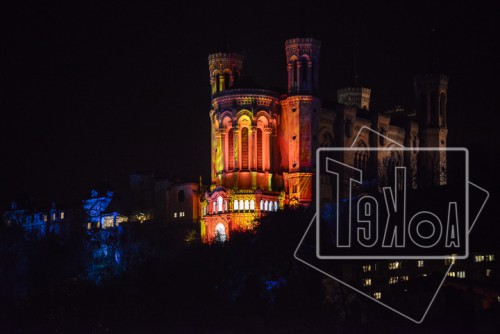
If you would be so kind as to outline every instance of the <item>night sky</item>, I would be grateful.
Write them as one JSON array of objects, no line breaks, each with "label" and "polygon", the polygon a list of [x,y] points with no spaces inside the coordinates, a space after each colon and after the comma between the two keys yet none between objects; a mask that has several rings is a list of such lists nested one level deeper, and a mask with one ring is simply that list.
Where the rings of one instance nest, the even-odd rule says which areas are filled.
[{"label": "night sky", "polygon": [[[500,62],[498,12],[492,5],[479,5],[475,2],[425,1],[350,1],[326,1],[321,6],[310,2],[273,4],[250,1],[219,3],[207,0],[203,6],[187,1],[136,2],[127,4],[121,1],[105,2],[44,1],[17,3],[4,11],[6,26],[1,43],[5,59],[2,74],[4,84],[0,128],[0,212],[19,194],[30,194],[43,206],[53,200],[62,204],[82,199],[95,183],[107,179],[118,188],[131,172],[150,170],[195,181],[200,174],[208,184],[210,164],[210,143],[208,54],[228,47],[245,55],[244,72],[264,87],[286,87],[284,40],[301,34],[322,40],[320,67],[320,89],[322,98],[335,102],[335,90],[352,82],[352,45],[357,44],[357,66],[361,83],[372,89],[372,111],[384,111],[398,105],[408,110],[414,109],[413,74],[427,70],[429,54],[433,54],[436,70],[450,75],[448,114],[450,146],[467,146],[471,151],[471,173],[478,182],[494,182],[493,189],[500,179],[494,161],[499,155],[499,88]],[[434,48],[429,47],[432,28]]]}]

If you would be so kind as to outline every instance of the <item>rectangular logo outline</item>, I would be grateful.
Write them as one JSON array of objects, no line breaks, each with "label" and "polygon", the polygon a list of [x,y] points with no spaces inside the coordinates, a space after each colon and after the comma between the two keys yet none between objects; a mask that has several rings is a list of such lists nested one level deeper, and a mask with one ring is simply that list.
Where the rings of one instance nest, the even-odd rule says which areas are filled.
[{"label": "rectangular logo outline", "polygon": [[465,187],[466,191],[465,198],[465,229],[466,233],[465,244],[465,255],[442,255],[436,256],[416,255],[369,255],[365,256],[353,255],[352,256],[346,255],[321,255],[320,250],[320,223],[321,215],[319,214],[320,210],[320,174],[321,170],[320,157],[321,152],[333,152],[360,151],[359,147],[321,147],[316,150],[316,212],[318,213],[316,216],[316,258],[324,260],[378,260],[391,259],[398,260],[441,260],[453,258],[456,259],[467,259],[469,256],[469,170],[469,152],[467,148],[463,147],[425,147],[417,148],[400,146],[402,147],[370,147],[362,148],[362,150],[373,151],[391,151],[395,150],[408,151],[426,151],[465,152]]}]

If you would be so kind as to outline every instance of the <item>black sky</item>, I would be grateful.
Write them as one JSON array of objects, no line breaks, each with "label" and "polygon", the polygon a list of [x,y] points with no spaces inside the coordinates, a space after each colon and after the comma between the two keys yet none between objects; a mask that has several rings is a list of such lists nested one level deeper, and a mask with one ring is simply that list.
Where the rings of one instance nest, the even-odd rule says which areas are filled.
[{"label": "black sky", "polygon": [[434,60],[439,71],[450,75],[449,98],[450,145],[470,147],[472,160],[471,173],[485,182],[499,180],[494,162],[499,156],[498,142],[500,54],[497,35],[500,31],[494,2],[487,3],[448,1],[326,1],[321,4],[304,3],[206,2],[202,5],[192,2],[79,2],[69,1],[18,3],[4,11],[6,26],[1,44],[6,60],[2,77],[5,83],[0,134],[1,161],[0,188],[0,209],[4,209],[17,194],[28,193],[37,198],[42,205],[52,200],[62,203],[81,199],[95,183],[106,178],[119,185],[131,171],[154,170],[195,180],[201,175],[208,181],[210,162],[209,84],[207,56],[229,44],[230,48],[245,53],[245,72],[262,85],[283,87],[286,83],[284,39],[299,36],[302,25],[307,35],[321,39],[320,82],[321,97],[334,101],[336,89],[351,83],[352,54],[349,45],[358,44],[358,70],[361,82],[371,88],[373,110],[384,110],[400,105],[407,109],[414,109],[412,75],[426,70],[429,53],[429,32],[434,28]]}]

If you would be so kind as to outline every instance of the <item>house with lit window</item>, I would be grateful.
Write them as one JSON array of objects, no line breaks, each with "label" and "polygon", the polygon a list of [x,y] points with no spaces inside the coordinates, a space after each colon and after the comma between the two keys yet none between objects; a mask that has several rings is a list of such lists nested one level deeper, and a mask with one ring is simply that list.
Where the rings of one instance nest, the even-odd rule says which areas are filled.
[{"label": "house with lit window", "polygon": [[61,209],[57,207],[55,203],[51,204],[50,209],[46,210],[38,210],[27,205],[26,207],[22,207],[16,202],[12,202],[10,210],[4,212],[2,216],[4,223],[8,226],[16,226],[21,227],[24,231],[27,239],[37,239],[45,236],[49,234],[60,235],[73,223],[75,217],[74,210],[70,209]]}]

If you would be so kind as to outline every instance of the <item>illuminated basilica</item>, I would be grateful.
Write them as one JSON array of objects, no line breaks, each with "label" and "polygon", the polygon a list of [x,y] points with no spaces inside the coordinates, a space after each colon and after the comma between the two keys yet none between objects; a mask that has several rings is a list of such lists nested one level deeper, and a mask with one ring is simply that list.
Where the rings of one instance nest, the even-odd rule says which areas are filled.
[{"label": "illuminated basilica", "polygon": [[[310,38],[296,38],[285,41],[286,64],[288,87],[286,94],[253,87],[241,77],[245,58],[235,53],[217,53],[209,55],[209,72],[212,96],[210,113],[211,129],[211,186],[201,200],[201,236],[204,241],[226,240],[233,230],[249,230],[259,217],[287,206],[310,206],[313,202],[313,191],[316,149],[321,146],[350,147],[362,126],[370,128],[385,136],[376,139],[369,132],[361,134],[356,143],[361,147],[382,147],[391,145],[395,142],[408,147],[447,147],[446,106],[448,77],[436,74],[419,75],[415,79],[415,91],[417,98],[417,116],[403,112],[379,113],[369,111],[371,89],[355,85],[337,90],[338,104],[333,108],[325,108],[318,96],[320,41]],[[355,166],[361,167],[382,161],[381,166],[408,159],[414,159],[413,166],[417,166],[417,156],[380,155],[370,158],[369,152],[360,150],[359,154],[352,154],[344,159]],[[433,168],[430,182],[434,184],[446,184],[446,156],[432,156],[433,164],[425,163],[423,168]]]}]

